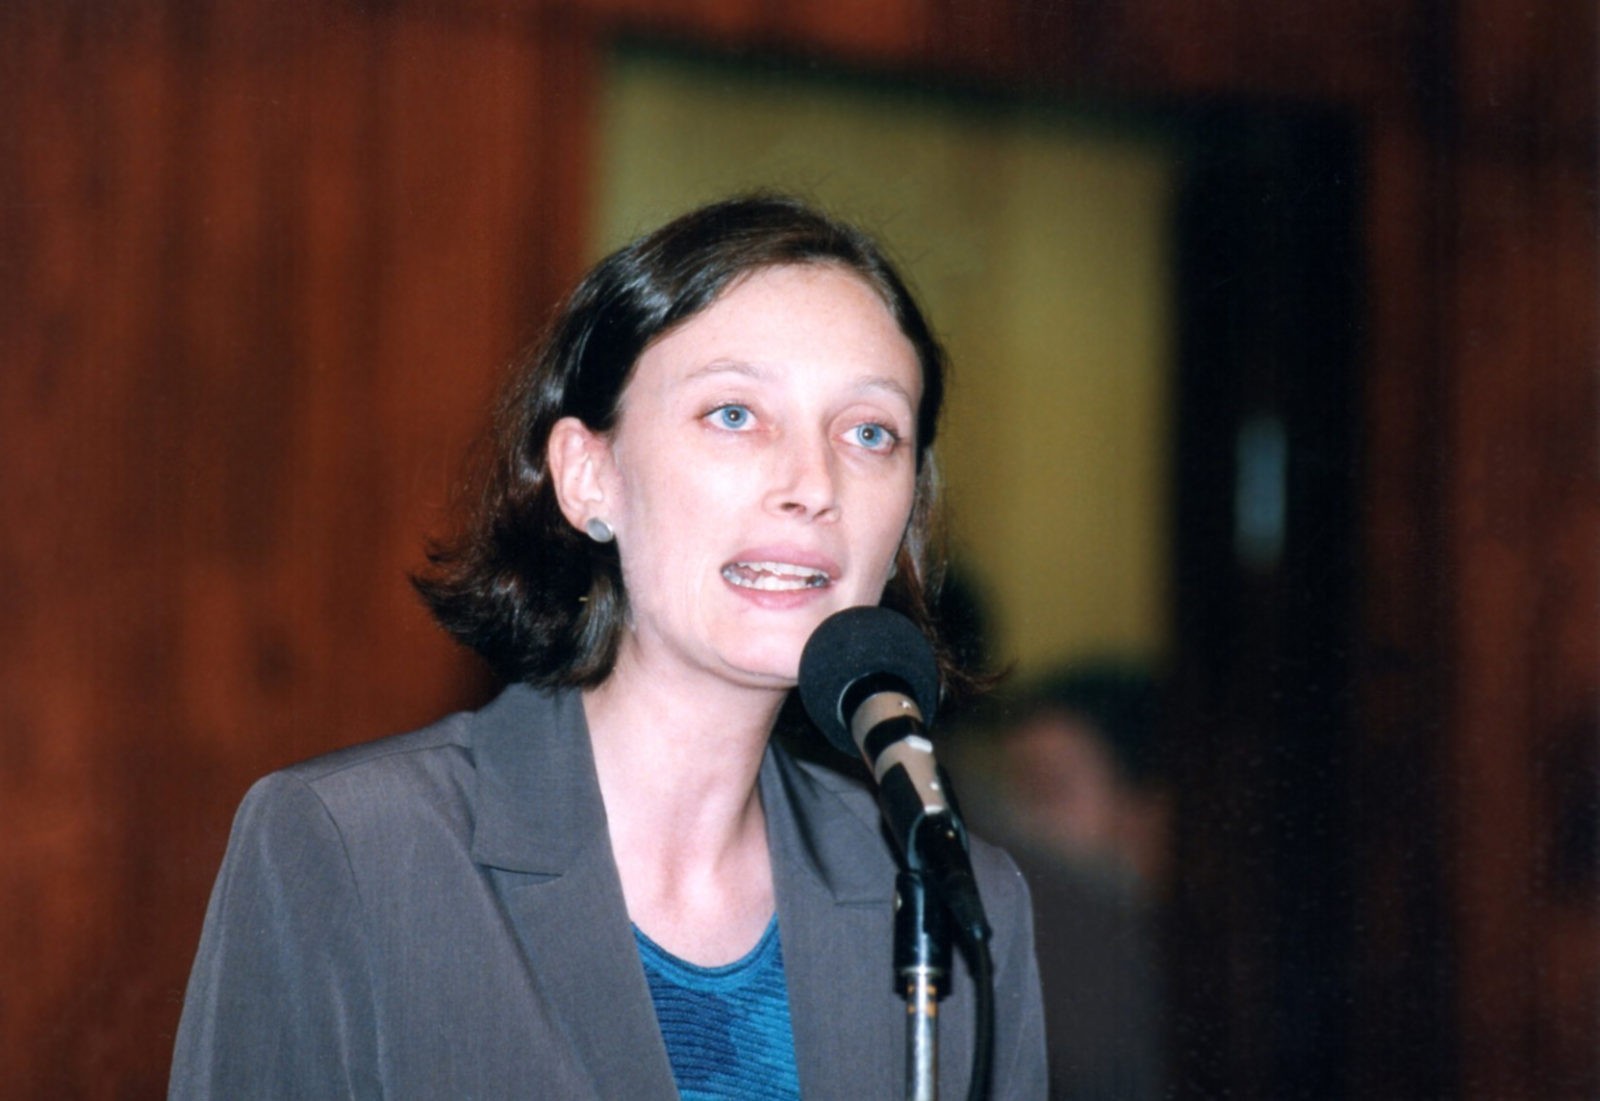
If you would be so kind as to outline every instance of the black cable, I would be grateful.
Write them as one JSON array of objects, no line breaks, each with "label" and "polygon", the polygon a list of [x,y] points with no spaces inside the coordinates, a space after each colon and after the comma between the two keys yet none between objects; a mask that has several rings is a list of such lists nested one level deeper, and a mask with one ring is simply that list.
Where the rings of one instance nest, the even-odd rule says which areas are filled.
[{"label": "black cable", "polygon": [[990,1096],[995,1015],[994,979],[992,959],[987,939],[969,941],[975,997],[975,1024],[972,1074],[968,1094],[969,1101],[986,1101]]}]

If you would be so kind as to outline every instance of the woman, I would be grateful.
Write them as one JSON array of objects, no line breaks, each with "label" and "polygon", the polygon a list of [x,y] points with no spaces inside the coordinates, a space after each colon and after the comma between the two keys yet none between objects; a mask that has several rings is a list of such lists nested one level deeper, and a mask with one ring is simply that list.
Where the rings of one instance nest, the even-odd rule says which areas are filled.
[{"label": "woman", "polygon": [[[172,1097],[665,1098],[732,1097],[882,1098],[904,1094],[905,1009],[891,979],[894,864],[870,792],[769,744],[808,635],[832,611],[884,601],[923,624],[933,472],[929,454],[942,393],[942,355],[905,286],[870,239],[789,199],[752,196],[696,210],[605,259],[581,284],[504,402],[479,516],[418,584],[440,621],[513,683],[493,704],[413,733],[342,751],[265,778],[245,798],[212,900],[178,1035]],[[993,924],[998,998],[993,1097],[1044,1096],[1042,1025],[1025,888],[1008,858],[975,842],[974,860]],[[941,1011],[941,1082],[948,1097],[966,1093],[973,1029],[971,979],[960,969]]]}]

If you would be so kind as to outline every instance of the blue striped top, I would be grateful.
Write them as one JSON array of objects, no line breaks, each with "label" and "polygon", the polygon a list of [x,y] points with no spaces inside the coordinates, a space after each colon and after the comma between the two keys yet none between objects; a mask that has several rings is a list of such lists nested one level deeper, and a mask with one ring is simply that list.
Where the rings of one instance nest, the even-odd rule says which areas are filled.
[{"label": "blue striped top", "polygon": [[800,1096],[778,928],[775,916],[758,944],[744,958],[719,967],[700,967],[663,950],[635,926],[634,933],[680,1096],[686,1101],[796,1101]]}]

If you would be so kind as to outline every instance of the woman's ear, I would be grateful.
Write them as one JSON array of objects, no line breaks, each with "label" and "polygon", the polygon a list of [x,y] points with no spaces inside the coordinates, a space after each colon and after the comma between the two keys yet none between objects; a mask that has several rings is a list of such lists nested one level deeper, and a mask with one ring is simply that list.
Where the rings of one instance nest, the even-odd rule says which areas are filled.
[{"label": "woman's ear", "polygon": [[604,473],[610,461],[610,443],[601,435],[594,432],[575,417],[565,417],[555,423],[548,438],[546,460],[557,501],[567,521],[581,532],[592,519],[605,519],[606,494]]}]

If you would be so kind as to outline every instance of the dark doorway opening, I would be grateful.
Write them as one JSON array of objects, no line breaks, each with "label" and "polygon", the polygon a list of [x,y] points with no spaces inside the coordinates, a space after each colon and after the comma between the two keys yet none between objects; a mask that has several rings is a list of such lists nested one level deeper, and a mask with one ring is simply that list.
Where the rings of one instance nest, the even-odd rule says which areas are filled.
[{"label": "dark doorway opening", "polygon": [[1353,898],[1351,861],[1352,651],[1357,580],[1358,370],[1362,328],[1357,135],[1343,119],[1219,109],[1196,118],[1177,222],[1179,347],[1174,484],[1175,709],[1170,743],[1177,798],[1176,877],[1169,936],[1173,1007],[1173,1078],[1185,1097],[1325,1098],[1345,1096],[1351,1019]]}]

